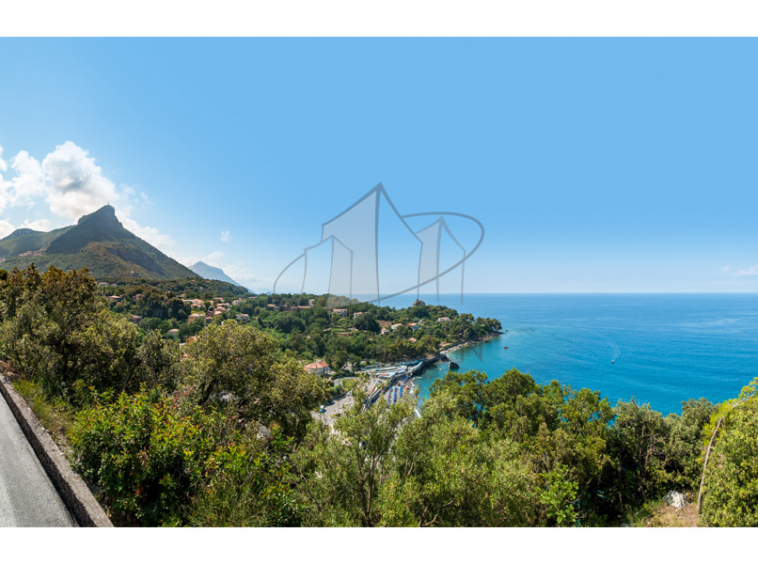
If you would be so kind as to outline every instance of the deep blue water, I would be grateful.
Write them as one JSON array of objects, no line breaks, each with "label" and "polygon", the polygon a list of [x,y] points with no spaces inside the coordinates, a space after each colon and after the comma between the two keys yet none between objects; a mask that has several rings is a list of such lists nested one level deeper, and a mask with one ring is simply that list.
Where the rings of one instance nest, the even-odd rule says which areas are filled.
[{"label": "deep blue water", "polygon": [[[704,397],[716,403],[736,396],[758,373],[758,295],[736,294],[469,294],[461,305],[460,295],[440,296],[440,303],[462,312],[500,319],[505,334],[476,348],[456,351],[450,355],[465,370],[474,369],[484,371],[493,379],[512,367],[531,374],[540,384],[556,379],[577,389],[585,387],[599,391],[611,401],[635,399],[665,413],[680,412],[683,399]],[[423,398],[427,397],[430,384],[448,369],[446,363],[430,369],[416,381]],[[415,297],[401,296],[381,303],[396,307],[408,307]],[[434,297],[421,295],[428,304],[438,303]]]}]

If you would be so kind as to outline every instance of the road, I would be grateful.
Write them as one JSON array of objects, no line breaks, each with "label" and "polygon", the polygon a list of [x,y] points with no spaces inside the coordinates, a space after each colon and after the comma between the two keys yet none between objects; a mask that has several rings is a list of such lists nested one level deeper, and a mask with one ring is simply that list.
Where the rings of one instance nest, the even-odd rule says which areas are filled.
[{"label": "road", "polygon": [[43,527],[76,526],[74,522],[44,470],[14,417],[4,397],[0,394],[0,527]]},{"label": "road", "polygon": [[325,413],[317,413],[314,415],[317,419],[332,427],[337,418],[337,414],[341,413],[349,408],[353,402],[352,393],[335,401],[331,404],[325,406]]}]

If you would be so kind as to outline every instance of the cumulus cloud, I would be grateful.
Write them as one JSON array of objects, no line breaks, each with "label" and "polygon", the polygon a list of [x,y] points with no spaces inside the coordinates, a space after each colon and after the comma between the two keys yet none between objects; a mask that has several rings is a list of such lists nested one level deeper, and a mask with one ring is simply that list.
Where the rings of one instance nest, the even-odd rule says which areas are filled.
[{"label": "cumulus cloud", "polygon": [[102,170],[88,152],[70,141],[67,141],[45,157],[41,165],[47,180],[48,195],[46,199],[53,213],[72,219],[76,219],[99,208],[108,203],[118,203],[119,198],[114,183],[103,175]]},{"label": "cumulus cloud", "polygon": [[758,265],[755,265],[747,269],[738,269],[736,273],[733,275],[738,276],[754,276],[758,275]]},{"label": "cumulus cloud", "polygon": [[31,207],[34,205],[35,199],[46,194],[47,188],[42,167],[39,162],[26,151],[21,151],[12,159],[12,168],[14,172],[14,177],[11,182],[12,186],[12,205],[22,205]]},{"label": "cumulus cloud", "polygon": [[[0,213],[7,207],[25,206],[32,207],[41,200],[45,201],[54,215],[67,220],[75,220],[84,215],[94,211],[109,203],[115,207],[119,218],[126,228],[151,244],[165,251],[174,245],[174,240],[154,227],[142,226],[129,215],[136,204],[145,205],[151,202],[146,194],[126,185],[118,186],[105,175],[102,169],[88,151],[70,141],[66,141],[47,154],[41,163],[26,151],[21,151],[7,162],[2,157],[3,150],[0,146]],[[38,229],[48,229],[50,220],[27,221],[23,226]],[[0,233],[11,223],[0,224]],[[9,179],[2,176],[9,171],[13,171]]]},{"label": "cumulus cloud", "polygon": [[15,228],[9,221],[5,220],[0,220],[0,238],[4,238],[15,230]]},{"label": "cumulus cloud", "polygon": [[260,278],[249,268],[249,264],[244,261],[237,261],[233,263],[226,263],[222,268],[226,274],[239,283],[256,292],[258,292],[270,290],[273,285],[274,280],[269,280]]},{"label": "cumulus cloud", "polygon": [[219,238],[222,242],[226,243],[230,242],[232,237],[231,236],[230,231],[222,231],[220,236]]},{"label": "cumulus cloud", "polygon": [[49,219],[45,218],[41,218],[34,220],[26,220],[18,227],[31,229],[37,231],[46,231],[50,229],[50,223]]},{"label": "cumulus cloud", "polygon": [[8,170],[8,166],[6,162],[2,157],[3,153],[3,148],[4,147],[0,146],[0,212],[7,206],[9,196],[8,192],[11,186],[10,182],[4,180],[3,173]]},{"label": "cumulus cloud", "polygon": [[220,251],[214,251],[207,256],[202,259],[202,261],[209,265],[219,267],[217,268],[222,268],[220,265],[223,263],[224,253]]},{"label": "cumulus cloud", "polygon": [[142,226],[137,222],[123,213],[116,213],[125,228],[152,245],[164,251],[176,244],[173,238],[165,233],[161,233],[157,228],[146,226]]}]

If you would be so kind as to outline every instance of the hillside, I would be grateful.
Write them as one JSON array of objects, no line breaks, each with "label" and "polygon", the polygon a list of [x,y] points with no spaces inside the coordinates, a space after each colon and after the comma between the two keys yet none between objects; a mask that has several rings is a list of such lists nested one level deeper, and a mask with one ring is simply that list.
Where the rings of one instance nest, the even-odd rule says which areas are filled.
[{"label": "hillside", "polygon": [[151,288],[164,293],[185,294],[189,298],[197,298],[210,299],[217,296],[231,297],[235,296],[242,297],[250,294],[246,288],[225,282],[211,279],[204,279],[197,276],[193,278],[167,279],[153,279],[134,277],[102,276],[97,280],[116,284],[123,287],[123,292],[128,293],[134,289],[134,293],[140,293]]},{"label": "hillside", "polygon": [[41,232],[23,228],[15,231],[0,241],[0,259],[8,259],[27,252],[34,252],[46,246],[54,239],[68,231],[72,227],[65,227],[49,232]]},{"label": "hillside", "polygon": [[108,205],[79,219],[76,225],[47,232],[40,232],[21,228],[0,241],[0,268],[9,270],[15,267],[23,268],[33,263],[41,270],[46,270],[51,264],[63,270],[87,267],[95,278],[108,277],[136,277],[150,279],[172,279],[196,277],[196,274],[124,228],[117,218],[113,206]]},{"label": "hillside", "polygon": [[222,269],[211,266],[201,261],[199,261],[189,267],[194,273],[206,279],[226,282],[238,286],[242,286],[240,284],[227,275]]}]

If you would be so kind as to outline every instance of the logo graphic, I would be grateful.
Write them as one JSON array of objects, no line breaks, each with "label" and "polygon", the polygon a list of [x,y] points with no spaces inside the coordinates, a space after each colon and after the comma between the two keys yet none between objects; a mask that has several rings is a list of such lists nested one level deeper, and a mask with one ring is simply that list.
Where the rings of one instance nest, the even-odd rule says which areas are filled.
[{"label": "logo graphic", "polygon": [[[280,273],[274,284],[273,293],[284,273],[302,268],[301,293],[328,294],[333,296],[356,297],[362,301],[379,303],[383,300],[415,291],[420,294],[421,288],[434,282],[438,301],[440,290],[440,279],[460,267],[460,291],[463,300],[464,264],[480,246],[484,237],[484,227],[476,218],[457,212],[425,212],[400,215],[380,182],[358,201],[340,214],[322,225],[321,242],[307,248]],[[457,239],[448,223],[456,223],[456,229],[474,233],[468,251]]]}]

